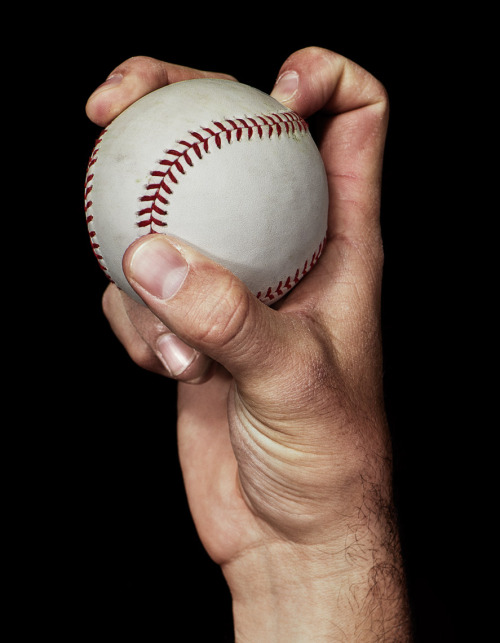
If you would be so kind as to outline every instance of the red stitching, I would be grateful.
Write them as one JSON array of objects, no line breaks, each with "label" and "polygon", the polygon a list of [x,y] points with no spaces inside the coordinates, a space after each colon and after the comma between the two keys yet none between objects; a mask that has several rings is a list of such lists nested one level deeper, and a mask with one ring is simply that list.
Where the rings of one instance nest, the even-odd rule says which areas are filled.
[{"label": "red stitching", "polygon": [[210,126],[202,127],[197,131],[189,132],[186,138],[178,141],[177,147],[166,150],[163,157],[158,163],[161,168],[149,173],[152,178],[146,188],[146,192],[139,201],[147,205],[137,213],[138,218],[137,225],[145,234],[159,232],[158,228],[165,228],[167,224],[166,218],[168,214],[168,197],[188,168],[193,166],[192,153],[201,159],[204,154],[208,154],[213,144],[220,150],[224,138],[230,145],[234,140],[238,142],[246,135],[249,141],[255,134],[260,138],[266,137],[270,138],[274,135],[281,136],[284,131],[287,136],[308,132],[308,125],[301,117],[293,112],[289,112],[282,114],[274,113],[260,116],[213,121]]},{"label": "red stitching", "polygon": [[96,238],[96,233],[93,227],[93,216],[91,212],[92,203],[91,194],[93,187],[93,181],[94,175],[91,171],[92,166],[96,163],[100,144],[102,141],[103,136],[108,130],[104,129],[96,141],[88,163],[84,191],[84,209],[86,216],[86,221],[92,248],[99,265],[111,282],[113,281],[104,262],[104,260],[99,250],[100,246]]},{"label": "red stitching", "polygon": [[317,263],[322,253],[326,243],[326,237],[325,237],[318,248],[313,254],[310,260],[306,260],[302,269],[302,271],[298,267],[292,279],[291,275],[286,278],[284,284],[281,280],[276,288],[270,287],[265,291],[259,291],[256,296],[259,300],[271,302],[281,297],[294,287]]},{"label": "red stitching", "polygon": [[[178,184],[179,178],[176,174],[185,175],[187,166],[192,167],[193,163],[190,153],[201,159],[204,154],[209,154],[212,141],[219,150],[222,146],[223,137],[230,144],[234,140],[241,141],[245,133],[249,141],[255,133],[259,138],[285,135],[290,136],[308,131],[308,125],[301,117],[293,112],[287,112],[282,114],[271,114],[257,117],[261,122],[251,117],[231,119],[213,122],[213,127],[202,127],[199,132],[191,131],[186,139],[178,141],[179,149],[169,149],[165,151],[165,157],[159,161],[160,168],[150,172],[151,179],[146,187],[147,193],[141,197],[140,201],[147,205],[137,213],[137,225],[145,234],[156,233],[156,228],[163,228],[167,226],[165,219],[167,215],[168,198],[173,192],[173,187]],[[104,129],[96,142],[88,164],[85,185],[85,206],[86,220],[93,251],[100,266],[109,280],[113,281],[101,255],[93,226],[92,203],[91,195],[94,175],[90,170],[96,162],[102,137],[108,131]],[[326,236],[310,259],[306,260],[302,269],[297,268],[294,276],[289,276],[274,287],[269,287],[256,295],[259,300],[272,302],[281,297],[294,287],[316,264],[323,251],[326,241]]]}]

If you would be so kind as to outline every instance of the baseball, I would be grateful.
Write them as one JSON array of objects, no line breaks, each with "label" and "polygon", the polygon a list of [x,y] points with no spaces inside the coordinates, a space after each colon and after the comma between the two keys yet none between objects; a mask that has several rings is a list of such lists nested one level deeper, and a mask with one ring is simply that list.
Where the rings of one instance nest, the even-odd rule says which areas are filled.
[{"label": "baseball", "polygon": [[328,191],[324,165],[306,123],[301,117],[261,91],[234,81],[213,79],[198,79],[179,82],[150,93],[129,107],[104,130],[96,143],[88,165],[85,186],[85,209],[89,234],[96,258],[110,280],[137,301],[143,302],[129,284],[122,271],[122,258],[127,247],[142,234],[165,233],[178,237],[234,273],[265,304],[271,305],[287,294],[316,263],[323,249],[327,225]]}]

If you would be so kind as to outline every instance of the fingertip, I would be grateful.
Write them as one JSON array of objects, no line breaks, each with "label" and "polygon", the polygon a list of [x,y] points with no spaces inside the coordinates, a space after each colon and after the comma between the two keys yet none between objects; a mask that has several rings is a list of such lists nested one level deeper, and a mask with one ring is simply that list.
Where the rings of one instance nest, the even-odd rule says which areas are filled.
[{"label": "fingertip", "polygon": [[298,91],[299,81],[299,74],[294,70],[289,70],[281,74],[278,78],[271,94],[271,96],[280,102],[286,104],[293,100]]},{"label": "fingertip", "polygon": [[102,84],[98,86],[88,99],[86,106],[86,112],[88,117],[99,126],[105,127],[119,114],[137,100],[146,94],[169,83],[167,64],[153,58],[142,56],[136,56],[126,60],[113,70]]},{"label": "fingertip", "polygon": [[287,58],[281,67],[271,95],[291,109],[305,117],[309,116],[322,108],[328,98],[324,91],[324,85],[322,78],[330,64],[330,57],[338,55],[320,47],[311,46],[296,51]]},{"label": "fingertip", "polygon": [[129,106],[143,96],[155,90],[170,84],[184,80],[203,77],[224,78],[230,80],[235,80],[235,78],[226,74],[203,71],[169,63],[147,56],[135,56],[126,60],[113,70],[106,80],[92,94],[87,101],[86,112],[89,118],[99,126],[104,127]]},{"label": "fingertip", "polygon": [[192,364],[195,360],[198,354],[196,350],[189,346],[172,333],[167,333],[157,338],[156,345],[158,355],[165,367],[172,377],[177,377],[183,374]]},{"label": "fingertip", "polygon": [[123,74],[117,73],[109,76],[91,95],[87,101],[85,109],[87,115],[90,120],[101,127],[107,126],[119,112],[121,108],[116,106],[117,100],[117,93],[116,91],[123,81]]},{"label": "fingertip", "polygon": [[156,343],[156,349],[158,357],[171,378],[186,383],[198,384],[207,381],[211,376],[213,372],[213,360],[188,345],[172,333],[167,333],[158,337]]},{"label": "fingertip", "polygon": [[123,267],[125,275],[133,287],[138,286],[154,297],[164,300],[172,298],[183,284],[189,271],[189,264],[179,250],[165,234],[147,235],[136,240],[127,250],[123,258]]}]

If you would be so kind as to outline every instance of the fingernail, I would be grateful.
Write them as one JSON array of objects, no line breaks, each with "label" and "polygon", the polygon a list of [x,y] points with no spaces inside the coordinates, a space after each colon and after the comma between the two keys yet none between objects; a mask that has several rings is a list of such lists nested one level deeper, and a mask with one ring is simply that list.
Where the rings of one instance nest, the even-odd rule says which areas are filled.
[{"label": "fingernail", "polygon": [[131,278],[144,288],[152,295],[161,299],[168,300],[176,294],[182,285],[188,272],[188,264],[178,250],[162,235],[153,235],[150,240],[138,246],[131,258],[129,264],[129,271]]},{"label": "fingernail", "polygon": [[285,102],[291,99],[296,93],[298,89],[299,77],[298,73],[294,71],[287,71],[278,78],[271,94],[275,99],[281,102]]},{"label": "fingernail", "polygon": [[171,376],[176,377],[182,374],[194,360],[197,354],[195,350],[187,345],[174,334],[167,334],[159,337],[157,341],[157,349],[161,360],[171,375]]}]

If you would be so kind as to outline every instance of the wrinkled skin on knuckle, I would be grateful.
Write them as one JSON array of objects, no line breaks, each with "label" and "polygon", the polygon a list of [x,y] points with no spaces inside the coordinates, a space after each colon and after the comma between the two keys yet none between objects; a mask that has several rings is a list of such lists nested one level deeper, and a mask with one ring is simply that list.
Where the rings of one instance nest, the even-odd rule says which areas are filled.
[{"label": "wrinkled skin on knuckle", "polygon": [[191,328],[191,334],[195,344],[208,352],[213,348],[226,350],[230,349],[236,341],[243,341],[243,331],[248,330],[247,319],[251,310],[250,297],[253,295],[240,287],[232,275],[228,274],[223,287],[216,290],[208,290],[199,301],[195,301],[189,313]]}]

